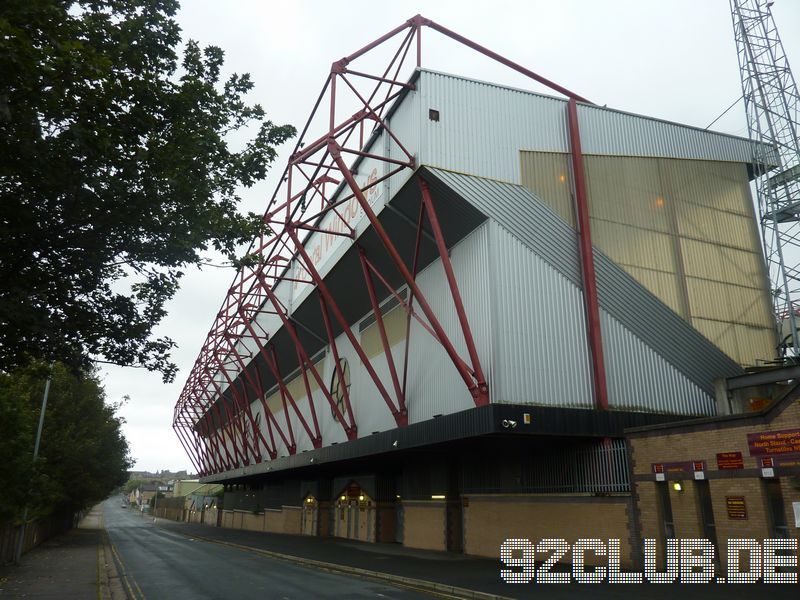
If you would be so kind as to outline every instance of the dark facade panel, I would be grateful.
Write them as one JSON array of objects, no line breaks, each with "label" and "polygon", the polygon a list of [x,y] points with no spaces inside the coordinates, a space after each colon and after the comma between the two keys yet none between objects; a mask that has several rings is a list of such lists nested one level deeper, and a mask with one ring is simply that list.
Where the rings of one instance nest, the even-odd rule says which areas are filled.
[{"label": "dark facade panel", "polygon": [[[471,409],[371,435],[341,444],[336,444],[203,478],[202,481],[234,484],[255,481],[252,476],[267,478],[283,477],[283,473],[294,469],[303,480],[310,479],[303,473],[312,473],[333,466],[339,476],[344,469],[338,463],[351,463],[357,466],[357,460],[402,461],[407,452],[425,451],[425,460],[429,460],[439,445],[455,442],[470,443],[473,439],[488,436],[531,438],[539,436],[566,437],[621,437],[626,428],[655,424],[676,420],[674,415],[619,411],[600,411],[588,409],[571,409],[558,407],[502,404],[492,404],[487,406]],[[350,465],[347,469],[356,475],[365,471]],[[530,425],[524,425],[525,414],[529,415]]]}]

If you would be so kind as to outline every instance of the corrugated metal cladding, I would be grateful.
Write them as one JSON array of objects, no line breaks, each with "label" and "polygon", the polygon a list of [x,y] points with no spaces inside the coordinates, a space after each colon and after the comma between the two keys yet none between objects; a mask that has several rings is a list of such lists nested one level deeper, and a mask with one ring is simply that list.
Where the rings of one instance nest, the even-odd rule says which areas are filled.
[{"label": "corrugated metal cladding", "polygon": [[[754,364],[773,355],[775,343],[767,281],[745,166],[737,163],[674,159],[604,156],[589,156],[585,159],[593,242],[603,252],[739,364]],[[523,185],[544,201],[567,222],[572,222],[572,199],[560,177],[565,167],[566,155],[540,152],[521,152]]]},{"label": "corrugated metal cladding", "polygon": [[[519,151],[568,152],[566,100],[431,71],[423,70],[417,82],[418,92],[409,95],[404,102],[418,103],[421,122],[418,153],[419,163],[515,183],[520,183]],[[749,140],[596,106],[579,105],[578,113],[584,154],[687,158],[750,163],[752,154]],[[428,121],[428,109],[439,110],[439,122]]]},{"label": "corrugated metal cladding", "polygon": [[[629,377],[643,367],[636,347],[649,348],[653,355],[652,369],[661,374],[659,383],[667,387],[651,387],[643,398],[633,397],[629,393],[610,396],[611,405],[649,406],[652,411],[668,405],[677,414],[707,414],[706,407],[695,392],[674,398],[674,394],[692,388],[678,380],[684,378],[709,398],[713,396],[713,378],[742,373],[739,366],[599,250],[594,249],[600,305],[604,312],[616,321],[617,327],[607,326],[615,333],[609,350],[615,358],[614,367],[625,370]],[[529,253],[512,251],[513,243],[505,249],[507,257],[498,252],[498,261],[512,260],[521,264],[517,268],[534,270],[536,261],[546,263],[573,287],[575,296],[580,299],[576,232],[540,200],[521,186],[431,169],[425,177],[451,188],[498,223],[497,231],[507,230]],[[498,324],[503,312],[515,313],[514,302],[520,302],[519,297],[498,288],[493,308]],[[578,353],[570,368],[573,377],[584,378],[582,353]],[[583,323],[583,309],[573,306],[573,320]],[[531,304],[531,313],[542,300],[537,296],[521,299]],[[513,379],[500,381],[496,373],[494,386],[512,385]],[[500,351],[494,350],[498,360],[495,369],[501,369]],[[495,342],[498,347],[507,342],[496,335]],[[570,295],[556,291],[566,303]],[[494,401],[504,401],[503,396],[495,392]],[[517,341],[517,349],[529,342]],[[543,352],[554,350],[545,346]],[[552,290],[564,290],[563,285]],[[544,288],[539,294],[549,294]]]},{"label": "corrugated metal cladding", "polygon": [[[634,336],[606,311],[601,310],[601,323],[608,394],[612,404],[619,409],[635,411],[651,410],[662,413],[672,414],[676,413],[709,416],[714,414],[714,402],[711,396],[696,385],[677,369],[669,364],[642,340]],[[656,395],[652,390],[660,390]]]},{"label": "corrugated metal cladding", "polygon": [[582,149],[585,154],[603,154],[715,160],[748,163],[752,162],[752,150],[748,139],[709,131],[693,127],[591,105],[578,104],[578,114]]},{"label": "corrugated metal cladding", "polygon": [[[447,414],[474,407],[474,400],[443,347],[413,318],[411,322],[407,404],[411,423],[431,418],[435,415]],[[493,373],[491,304],[489,253],[489,230],[484,224],[451,248],[451,261],[484,373],[490,384],[490,397],[493,393],[491,387],[496,378]],[[441,261],[436,260],[418,275],[417,282],[460,356],[468,357],[466,347]]]},{"label": "corrugated metal cladding", "polygon": [[490,221],[493,289],[496,295],[492,317],[494,322],[493,341],[495,358],[493,388],[494,401],[514,403],[529,403],[592,408],[591,373],[589,362],[582,295],[577,286],[498,224]]}]

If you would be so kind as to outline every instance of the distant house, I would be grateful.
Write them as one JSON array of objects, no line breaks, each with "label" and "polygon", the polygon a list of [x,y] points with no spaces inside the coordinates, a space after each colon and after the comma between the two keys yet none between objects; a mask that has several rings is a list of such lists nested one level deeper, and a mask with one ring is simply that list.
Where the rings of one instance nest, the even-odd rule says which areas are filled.
[{"label": "distant house", "polygon": [[158,484],[154,483],[147,483],[139,486],[139,503],[143,505],[148,503],[156,494],[158,490]]}]

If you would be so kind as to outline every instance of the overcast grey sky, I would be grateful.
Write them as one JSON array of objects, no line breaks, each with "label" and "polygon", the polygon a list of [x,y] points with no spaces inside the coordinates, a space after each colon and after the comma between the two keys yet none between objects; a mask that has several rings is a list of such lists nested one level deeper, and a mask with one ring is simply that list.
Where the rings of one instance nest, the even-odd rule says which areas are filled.
[{"label": "overcast grey sky", "polygon": [[[263,105],[271,121],[303,126],[333,61],[352,52],[419,13],[600,104],[704,128],[741,94],[728,0],[545,0],[474,2],[470,0],[429,2],[396,0],[391,3],[370,1],[300,0],[279,3],[253,0],[184,0],[178,19],[185,39],[196,39],[203,45],[218,45],[225,51],[227,72],[250,72],[256,85],[250,99]],[[171,428],[173,407],[234,274],[230,269],[207,268],[187,273],[157,333],[171,336],[178,345],[172,356],[180,368],[175,384],[163,385],[159,376],[139,369],[103,368],[103,377],[109,400],[115,401],[127,394],[132,398],[121,412],[127,421],[124,428],[138,470],[191,469],[191,464]],[[534,90],[541,88],[426,28],[423,34],[423,67]],[[791,64],[800,76],[800,0],[776,0],[773,12]],[[266,182],[242,192],[245,209],[263,212],[289,155],[285,147]],[[747,135],[741,102],[713,127],[730,134]]]}]

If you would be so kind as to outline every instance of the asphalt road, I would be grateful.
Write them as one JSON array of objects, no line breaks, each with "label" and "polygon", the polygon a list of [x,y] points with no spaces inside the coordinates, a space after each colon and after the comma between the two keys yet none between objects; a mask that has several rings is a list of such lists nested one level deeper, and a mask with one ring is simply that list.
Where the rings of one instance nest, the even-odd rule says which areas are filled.
[{"label": "asphalt road", "polygon": [[427,598],[431,596],[378,583],[320,571],[269,558],[247,551],[200,540],[196,540],[155,527],[152,518],[122,508],[118,498],[103,502],[105,526],[113,546],[119,572],[126,579],[133,597],[150,599],[171,598],[213,599],[260,598],[280,600],[319,598],[377,599],[406,600]]}]

